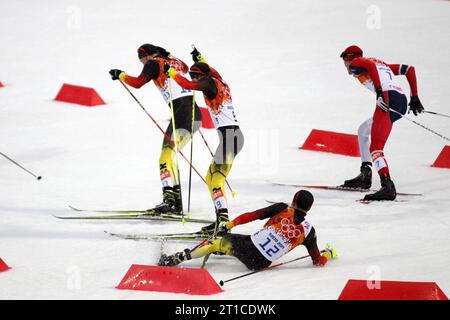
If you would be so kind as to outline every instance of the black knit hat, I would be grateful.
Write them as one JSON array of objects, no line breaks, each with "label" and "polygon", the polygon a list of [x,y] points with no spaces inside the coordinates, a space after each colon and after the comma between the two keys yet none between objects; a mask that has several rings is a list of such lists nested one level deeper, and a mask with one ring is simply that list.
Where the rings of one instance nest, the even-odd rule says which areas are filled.
[{"label": "black knit hat", "polygon": [[296,210],[298,210],[305,213],[309,211],[314,201],[314,198],[312,194],[308,191],[304,190],[299,190],[295,195],[293,199],[292,204],[291,206]]},{"label": "black knit hat", "polygon": [[168,57],[170,54],[170,52],[166,51],[164,48],[152,45],[153,44],[143,44],[137,49],[139,59],[140,59],[148,55],[151,55],[157,53],[162,56],[164,57]]},{"label": "black knit hat", "polygon": [[194,78],[195,77],[207,75],[211,72],[211,70],[207,63],[197,62],[190,67],[190,71],[189,72],[192,78],[193,77]]}]

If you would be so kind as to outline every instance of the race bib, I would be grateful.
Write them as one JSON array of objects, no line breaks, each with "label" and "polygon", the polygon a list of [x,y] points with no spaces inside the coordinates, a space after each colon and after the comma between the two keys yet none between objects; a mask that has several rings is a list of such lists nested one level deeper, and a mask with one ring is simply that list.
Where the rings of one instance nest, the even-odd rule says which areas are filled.
[{"label": "race bib", "polygon": [[239,125],[239,123],[236,116],[234,108],[232,103],[227,104],[223,105],[219,112],[217,113],[211,110],[211,108],[208,108],[212,119],[213,119],[215,127],[217,128],[225,126]]},{"label": "race bib", "polygon": [[291,244],[287,241],[285,239],[282,234],[278,233],[274,228],[263,228],[265,229],[260,230],[251,236],[251,239],[256,248],[260,251],[263,256],[270,261],[274,261],[286,254],[291,248]]},{"label": "race bib", "polygon": [[[187,89],[182,88],[176,81],[170,78],[169,78],[166,83],[164,87],[160,88],[158,88],[160,91],[164,99],[167,104],[170,104],[171,99],[173,100],[172,101],[179,98],[187,96],[191,96],[193,95],[191,91]],[[170,89],[169,86],[168,81],[169,83],[170,81]]]}]

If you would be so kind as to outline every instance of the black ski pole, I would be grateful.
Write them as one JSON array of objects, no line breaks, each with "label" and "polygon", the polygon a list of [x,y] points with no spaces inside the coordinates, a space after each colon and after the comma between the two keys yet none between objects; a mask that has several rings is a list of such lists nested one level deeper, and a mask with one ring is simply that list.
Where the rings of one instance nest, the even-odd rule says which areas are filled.
[{"label": "black ski pole", "polygon": [[207,243],[213,239],[214,237],[214,235],[211,235],[211,236],[204,240],[203,240],[191,249],[188,250],[191,252],[192,252],[198,248],[206,243]]},{"label": "black ski pole", "polygon": [[[233,281],[250,275],[261,272],[273,269],[280,266],[284,265],[300,260],[301,260],[311,256],[310,255],[306,255],[284,262],[280,263],[258,270],[246,273],[236,277],[225,280],[221,280],[219,283],[222,287],[225,283]],[[320,252],[322,253],[325,251],[323,250]]]},{"label": "black ski pole", "polygon": [[399,115],[403,118],[423,128],[440,137],[444,139],[445,140],[450,141],[450,138],[447,137],[425,126],[416,121],[411,119],[397,111],[392,109],[389,109],[390,112],[393,112]]},{"label": "black ski pole", "polygon": [[[195,125],[194,127],[195,119],[195,108],[196,104],[195,99],[195,91],[193,92],[192,103],[192,109],[191,130],[190,137],[191,141],[190,148],[190,161],[192,164],[193,160],[193,149],[194,131]],[[187,215],[189,219],[191,215],[191,206],[192,176],[192,167],[190,167],[189,174],[188,198],[188,210]]]},{"label": "black ski pole", "polygon": [[[210,237],[209,239],[211,240],[213,239],[217,239],[217,235],[219,231],[219,221],[216,221],[215,226],[214,232],[213,233]],[[201,265],[201,269],[205,268],[207,262],[211,254],[211,253],[205,255]]]},{"label": "black ski pole", "polygon": [[38,176],[33,173],[18,163],[1,152],[0,153],[1,155],[19,167],[33,176],[38,180],[39,180],[43,177],[39,176]]},{"label": "black ski pole", "polygon": [[450,116],[448,115],[443,114],[431,111],[423,110],[424,113],[428,113],[431,114],[445,117],[450,118]]},{"label": "black ski pole", "polygon": [[[173,138],[175,155],[175,161],[177,172],[176,172],[180,189],[180,199],[181,205],[182,219],[182,223],[185,224],[185,216],[183,208],[182,192],[181,183],[181,179],[179,167],[178,155],[180,152],[178,145],[179,141],[178,140],[177,129],[175,121],[175,115],[173,101],[172,97],[171,82],[169,81],[166,83],[168,84],[170,105],[171,111],[171,118]],[[188,163],[192,163],[191,161]],[[175,171],[174,174],[175,176]]]}]

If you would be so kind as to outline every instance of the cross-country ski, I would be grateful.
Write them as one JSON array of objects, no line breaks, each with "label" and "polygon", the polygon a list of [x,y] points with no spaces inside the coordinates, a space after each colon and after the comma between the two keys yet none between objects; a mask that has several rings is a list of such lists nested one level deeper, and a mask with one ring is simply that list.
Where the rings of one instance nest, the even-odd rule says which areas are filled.
[{"label": "cross-country ski", "polygon": [[[364,189],[359,187],[353,188],[342,186],[338,186],[316,185],[304,185],[291,183],[271,182],[270,183],[276,186],[286,186],[299,188],[314,189],[320,189],[336,191],[358,192],[366,193],[367,192],[373,192],[377,190],[371,189]],[[420,193],[411,193],[397,192],[397,195],[402,196],[422,196],[422,194]]]},{"label": "cross-country ski", "polygon": [[208,224],[214,223],[214,221],[206,219],[202,219],[192,218],[169,215],[158,215],[138,214],[128,213],[126,214],[102,215],[87,215],[71,216],[55,215],[54,217],[58,219],[65,220],[130,220],[155,221],[159,221],[190,222]]},{"label": "cross-country ski", "polygon": [[207,239],[207,236],[203,235],[199,232],[181,233],[157,234],[129,234],[117,233],[105,231],[105,233],[111,236],[123,239],[130,240],[139,240],[162,241],[203,241]]}]

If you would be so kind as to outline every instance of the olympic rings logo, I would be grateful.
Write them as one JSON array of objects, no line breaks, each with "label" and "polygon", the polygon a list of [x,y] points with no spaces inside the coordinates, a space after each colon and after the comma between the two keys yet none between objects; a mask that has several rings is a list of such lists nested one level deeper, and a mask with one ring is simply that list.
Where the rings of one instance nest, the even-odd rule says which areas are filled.
[{"label": "olympic rings logo", "polygon": [[301,231],[298,229],[292,224],[291,224],[289,219],[287,218],[283,218],[281,221],[281,227],[282,233],[286,235],[289,238],[300,238],[301,236]]}]

